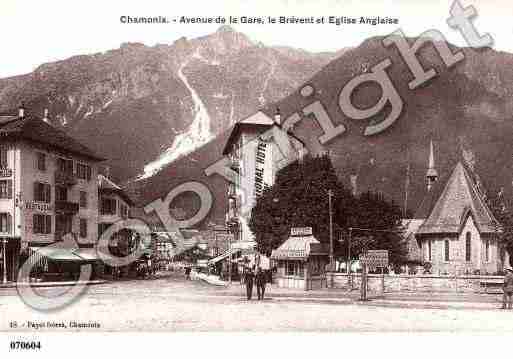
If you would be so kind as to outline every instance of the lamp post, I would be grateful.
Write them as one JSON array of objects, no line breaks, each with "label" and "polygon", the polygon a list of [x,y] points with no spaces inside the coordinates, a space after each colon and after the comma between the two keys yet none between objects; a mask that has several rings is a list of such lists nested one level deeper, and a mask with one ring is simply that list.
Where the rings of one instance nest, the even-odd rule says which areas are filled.
[{"label": "lamp post", "polygon": [[7,271],[6,258],[6,254],[7,238],[3,238],[2,242],[3,246],[3,278],[2,283],[5,284],[7,283]]},{"label": "lamp post", "polygon": [[348,252],[347,267],[349,290],[351,290],[353,289],[353,285],[351,267],[351,247],[352,227],[349,227],[348,244]]},{"label": "lamp post", "polygon": [[333,192],[331,189],[328,191],[329,209],[329,219],[330,247],[330,266],[333,271],[334,262],[333,233],[333,223],[332,204],[332,200]]}]

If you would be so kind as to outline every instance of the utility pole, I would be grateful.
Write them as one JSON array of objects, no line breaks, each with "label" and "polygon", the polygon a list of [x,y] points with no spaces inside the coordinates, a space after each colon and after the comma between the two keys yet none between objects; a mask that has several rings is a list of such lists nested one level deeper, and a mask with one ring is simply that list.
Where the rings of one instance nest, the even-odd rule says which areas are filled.
[{"label": "utility pole", "polygon": [[333,231],[333,223],[332,204],[332,200],[333,192],[331,189],[328,191],[329,205],[329,218],[330,244],[330,266],[333,271],[334,265],[334,260]]},{"label": "utility pole", "polygon": [[351,249],[352,231],[352,227],[349,227],[348,244],[348,251],[347,268],[349,289],[351,290],[353,289],[353,285],[351,269]]},{"label": "utility pole", "polygon": [[3,279],[2,283],[5,284],[7,283],[7,276],[6,253],[6,249],[7,239],[5,238],[4,237],[2,241],[3,247]]}]

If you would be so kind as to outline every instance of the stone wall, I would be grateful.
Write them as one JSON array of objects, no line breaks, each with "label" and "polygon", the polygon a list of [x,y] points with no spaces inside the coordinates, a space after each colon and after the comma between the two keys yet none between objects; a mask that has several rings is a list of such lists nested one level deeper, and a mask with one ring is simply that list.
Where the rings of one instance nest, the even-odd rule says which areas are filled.
[{"label": "stone wall", "polygon": [[[484,287],[480,286],[483,280],[492,280],[503,281],[503,276],[446,276],[424,275],[384,275],[385,292],[439,292],[470,293],[477,293],[484,292]],[[348,289],[348,276],[344,273],[327,273],[327,283],[328,287]],[[368,286],[370,292],[381,292],[382,288],[382,276],[378,274],[369,274]],[[353,288],[360,288],[361,278],[361,274],[352,274],[353,284]]]}]

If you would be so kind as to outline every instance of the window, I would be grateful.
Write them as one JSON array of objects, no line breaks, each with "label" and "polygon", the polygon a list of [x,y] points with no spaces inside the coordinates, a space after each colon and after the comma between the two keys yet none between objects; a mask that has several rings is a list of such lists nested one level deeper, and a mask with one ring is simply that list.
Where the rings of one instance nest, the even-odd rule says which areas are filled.
[{"label": "window", "polygon": [[0,183],[0,199],[12,199],[12,180],[1,180]]},{"label": "window", "polygon": [[299,261],[287,261],[286,268],[286,275],[291,276],[299,276],[303,277],[304,275],[304,269],[303,262]]},{"label": "window", "polygon": [[51,216],[49,215],[43,215],[35,214],[37,215],[33,215],[33,233],[36,234],[50,234],[51,232]]},{"label": "window", "polygon": [[66,187],[58,186],[56,186],[55,189],[55,200],[58,201],[67,201],[68,199],[68,191]]},{"label": "window", "polygon": [[128,216],[128,207],[125,205],[120,203],[120,214],[122,218],[127,218]]},{"label": "window", "polygon": [[87,236],[87,219],[80,219],[80,237],[82,238],[86,238]]},{"label": "window", "polygon": [[450,255],[449,240],[445,240],[444,243],[444,258],[446,262],[450,261]]},{"label": "window", "polygon": [[485,240],[485,254],[486,262],[489,262],[490,260],[490,242],[487,238],[487,240]]},{"label": "window", "polygon": [[78,163],[77,164],[77,177],[80,179],[88,180],[88,182],[91,178],[91,168],[90,166]]},{"label": "window", "polygon": [[102,198],[101,205],[101,214],[106,215],[112,215],[116,213],[116,208],[117,204],[115,199],[109,198]]},{"label": "window", "polygon": [[42,183],[38,182],[34,182],[34,200],[39,202],[50,203],[51,201],[51,185],[49,184]]},{"label": "window", "polygon": [[38,152],[36,156],[37,156],[36,166],[39,171],[46,171],[46,154],[41,152]]},{"label": "window", "polygon": [[3,147],[0,147],[0,168],[7,168],[8,166],[7,155],[8,151],[7,148]]},{"label": "window", "polygon": [[80,200],[79,202],[80,208],[87,208],[87,192],[81,191],[80,192]]},{"label": "window", "polygon": [[71,216],[63,215],[57,215],[56,218],[56,230],[55,228],[56,233],[65,234],[72,232],[72,218]]},{"label": "window", "polygon": [[466,234],[466,243],[465,250],[466,248],[465,257],[467,262],[470,262],[471,260],[471,234],[472,233],[468,232]]},{"label": "window", "polygon": [[8,213],[0,213],[0,232],[5,233],[10,233],[11,231],[11,226],[12,216]]},{"label": "window", "polygon": [[74,161],[61,158],[58,158],[57,161],[57,167],[59,171],[69,174],[73,174],[73,162]]}]

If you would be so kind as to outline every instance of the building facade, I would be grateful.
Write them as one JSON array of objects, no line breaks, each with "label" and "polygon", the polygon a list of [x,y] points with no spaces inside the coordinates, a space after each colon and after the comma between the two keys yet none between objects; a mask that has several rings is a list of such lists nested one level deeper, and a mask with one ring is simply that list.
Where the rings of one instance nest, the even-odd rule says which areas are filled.
[{"label": "building facade", "polygon": [[88,149],[42,119],[25,116],[24,110],[20,109],[18,116],[0,116],[0,236],[5,247],[1,260],[6,262],[6,278],[15,281],[20,253],[31,247],[42,247],[63,239],[64,235],[71,233],[82,247],[92,247],[97,240],[98,206],[98,186],[97,182],[98,164],[101,159]]},{"label": "building facade", "polygon": [[296,137],[281,126],[281,118],[278,111],[273,119],[262,112],[257,113],[237,123],[234,127],[224,149],[223,154],[228,157],[231,170],[237,173],[236,179],[228,185],[228,209],[226,217],[227,225],[231,228],[235,228],[235,247],[239,246],[245,248],[255,246],[254,237],[248,226],[249,218],[257,197],[262,194],[265,189],[273,185],[276,174],[283,167],[303,157],[306,152],[304,144]]},{"label": "building facade", "polygon": [[504,261],[504,254],[498,242],[498,236],[501,231],[501,226],[495,218],[487,204],[476,176],[461,162],[457,163],[449,177],[444,181],[438,181],[438,174],[435,169],[433,147],[431,143],[429,166],[426,177],[428,190],[426,195],[412,221],[415,225],[415,235],[423,262],[431,264],[433,274],[450,275],[475,274],[492,274],[502,270]]}]

